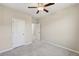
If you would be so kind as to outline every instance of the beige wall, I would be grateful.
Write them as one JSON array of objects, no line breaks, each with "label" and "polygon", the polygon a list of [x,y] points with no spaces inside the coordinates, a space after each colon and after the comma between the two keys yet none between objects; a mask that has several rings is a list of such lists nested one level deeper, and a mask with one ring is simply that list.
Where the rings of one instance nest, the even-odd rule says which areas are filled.
[{"label": "beige wall", "polygon": [[11,28],[12,22],[12,18],[14,18],[26,20],[26,37],[25,41],[26,39],[26,45],[27,43],[32,41],[32,32],[31,27],[32,29],[31,25],[32,27],[31,23],[32,25],[32,18],[28,15],[19,11],[11,9],[12,8],[3,7],[5,6],[0,6],[0,51],[3,50],[7,49],[12,47],[12,39],[11,34],[12,34],[11,30],[12,26]]},{"label": "beige wall", "polygon": [[78,18],[79,12],[79,6],[73,5],[75,6],[68,7],[55,13],[51,15],[46,17],[40,18],[41,28],[41,40],[45,40],[50,41],[53,43],[59,44],[65,47],[73,49],[79,51],[79,21],[78,20],[79,16]]}]

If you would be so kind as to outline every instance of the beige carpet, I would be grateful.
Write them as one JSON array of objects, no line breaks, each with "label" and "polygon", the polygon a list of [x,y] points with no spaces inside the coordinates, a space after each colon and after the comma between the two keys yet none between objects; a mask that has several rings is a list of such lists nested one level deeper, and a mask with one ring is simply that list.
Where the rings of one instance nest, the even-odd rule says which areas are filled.
[{"label": "beige carpet", "polygon": [[24,46],[19,47],[7,52],[0,54],[0,56],[78,56],[79,54],[74,53],[61,48],[55,46],[47,43],[45,42],[38,41],[34,41],[32,44]]}]

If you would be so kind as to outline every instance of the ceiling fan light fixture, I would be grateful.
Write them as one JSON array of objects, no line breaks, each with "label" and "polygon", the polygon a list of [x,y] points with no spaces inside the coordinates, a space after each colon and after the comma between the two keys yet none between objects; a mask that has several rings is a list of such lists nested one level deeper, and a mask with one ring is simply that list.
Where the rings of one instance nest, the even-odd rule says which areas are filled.
[{"label": "ceiling fan light fixture", "polygon": [[46,7],[56,4],[54,3],[49,3],[47,4],[39,3],[38,2],[37,7],[27,7],[30,8],[36,8],[37,10],[36,14],[40,13],[38,12],[41,11],[45,11],[46,13],[50,12],[46,9]]},{"label": "ceiling fan light fixture", "polygon": [[44,7],[39,7],[36,9],[43,11]]}]

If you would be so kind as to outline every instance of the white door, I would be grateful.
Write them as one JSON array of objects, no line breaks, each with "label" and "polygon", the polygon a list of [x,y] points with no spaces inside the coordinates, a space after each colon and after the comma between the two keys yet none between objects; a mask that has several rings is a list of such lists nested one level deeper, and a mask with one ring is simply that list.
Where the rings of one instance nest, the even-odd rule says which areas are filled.
[{"label": "white door", "polygon": [[35,35],[34,36],[36,40],[40,40],[40,24],[38,23],[39,24],[35,24],[34,30],[35,34],[34,32]]},{"label": "white door", "polygon": [[12,35],[13,47],[16,47],[21,46],[25,44],[25,39],[24,41],[25,37],[24,34],[25,36],[25,20],[17,19],[12,19]]},{"label": "white door", "polygon": [[40,23],[38,23],[37,25],[37,29],[36,32],[37,30],[36,35],[37,39],[40,40]]}]

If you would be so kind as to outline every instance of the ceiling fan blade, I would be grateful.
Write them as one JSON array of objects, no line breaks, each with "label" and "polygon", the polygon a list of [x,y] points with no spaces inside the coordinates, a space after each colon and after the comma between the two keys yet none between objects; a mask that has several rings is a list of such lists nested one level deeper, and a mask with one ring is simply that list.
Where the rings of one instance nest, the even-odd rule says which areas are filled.
[{"label": "ceiling fan blade", "polygon": [[48,13],[48,10],[44,9],[43,10]]},{"label": "ceiling fan blade", "polygon": [[36,7],[27,7],[30,8],[38,8]]},{"label": "ceiling fan blade", "polygon": [[39,13],[39,9],[36,13],[37,15]]},{"label": "ceiling fan blade", "polygon": [[43,6],[45,7],[50,6],[56,4],[54,3],[49,3],[45,5]]}]

